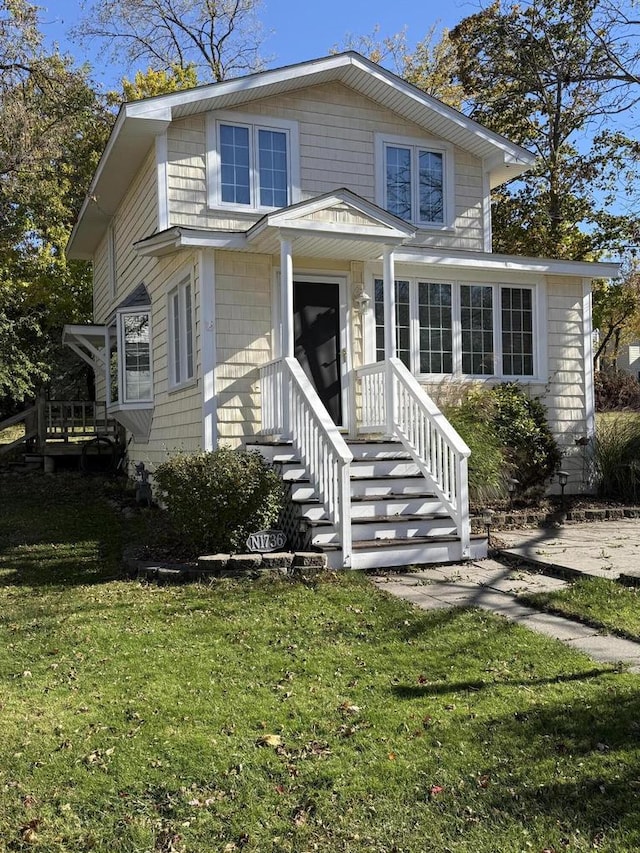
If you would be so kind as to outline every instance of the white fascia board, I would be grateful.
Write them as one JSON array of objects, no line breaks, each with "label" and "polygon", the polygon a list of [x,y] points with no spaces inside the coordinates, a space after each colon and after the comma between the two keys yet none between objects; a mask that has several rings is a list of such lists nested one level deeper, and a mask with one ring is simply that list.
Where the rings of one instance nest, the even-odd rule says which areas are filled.
[{"label": "white fascia board", "polygon": [[620,273],[620,264],[607,262],[586,262],[499,255],[484,253],[468,253],[461,255],[450,252],[440,252],[428,249],[412,248],[407,247],[395,251],[395,263],[426,264],[447,267],[522,272],[558,276],[578,276],[591,279],[606,278],[617,278]]},{"label": "white fascia board", "polygon": [[246,248],[246,237],[244,233],[204,232],[192,229],[173,228],[165,233],[153,236],[134,243],[133,248],[138,254],[144,257],[150,257],[168,254],[185,247],[207,248],[214,249],[235,249],[240,250]]}]

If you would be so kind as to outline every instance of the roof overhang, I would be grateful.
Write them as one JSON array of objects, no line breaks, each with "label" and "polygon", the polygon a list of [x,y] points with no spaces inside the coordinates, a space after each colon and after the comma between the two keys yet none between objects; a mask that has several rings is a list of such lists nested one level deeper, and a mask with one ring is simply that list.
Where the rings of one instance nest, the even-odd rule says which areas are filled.
[{"label": "roof overhang", "polygon": [[224,110],[247,105],[256,100],[282,95],[311,86],[337,82],[349,87],[424,129],[429,135],[441,138],[483,159],[492,187],[519,175],[534,163],[535,155],[481,125],[355,52],[348,52],[213,84],[124,104],[121,109],[72,233],[67,248],[68,257],[90,259],[108,223],[157,136],[163,133],[171,121],[215,110]]},{"label": "roof overhang", "polygon": [[487,271],[506,273],[510,272],[527,273],[550,276],[570,276],[593,280],[619,277],[621,264],[611,262],[595,262],[534,258],[488,253],[428,249],[403,246],[394,253],[395,263],[417,264],[456,269],[481,269]]}]

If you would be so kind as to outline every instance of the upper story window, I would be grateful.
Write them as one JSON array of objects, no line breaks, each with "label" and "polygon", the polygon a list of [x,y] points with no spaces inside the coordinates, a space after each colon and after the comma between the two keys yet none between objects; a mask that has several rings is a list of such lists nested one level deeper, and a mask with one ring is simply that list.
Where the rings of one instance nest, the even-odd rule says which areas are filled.
[{"label": "upper story window", "polygon": [[377,171],[377,201],[382,207],[400,218],[422,227],[453,227],[453,151],[449,145],[437,142],[424,142],[411,138],[380,136],[376,137]]},{"label": "upper story window", "polygon": [[235,113],[223,114],[218,113],[209,117],[208,132],[208,157],[209,207],[231,207],[238,210],[256,210],[282,208],[298,200],[298,166],[297,125],[293,122],[263,117],[247,117]]},{"label": "upper story window", "polygon": [[169,382],[171,386],[179,386],[194,379],[195,375],[194,335],[193,287],[190,273],[169,292],[169,315],[170,345]]},{"label": "upper story window", "polygon": [[[539,372],[537,364],[538,354],[534,339],[536,290],[532,287],[492,284],[473,284],[411,280],[395,280],[396,317],[396,355],[414,374],[431,375],[449,374],[467,376],[533,377]],[[376,361],[384,360],[384,304],[382,279],[374,281],[374,303],[376,342]]]}]

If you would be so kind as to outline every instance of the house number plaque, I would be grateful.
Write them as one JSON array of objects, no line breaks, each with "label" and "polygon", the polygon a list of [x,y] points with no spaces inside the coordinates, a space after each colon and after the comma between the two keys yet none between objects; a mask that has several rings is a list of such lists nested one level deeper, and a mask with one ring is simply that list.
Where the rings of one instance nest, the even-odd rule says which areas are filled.
[{"label": "house number plaque", "polygon": [[286,536],[283,531],[277,530],[264,530],[250,534],[246,541],[247,548],[251,552],[257,552],[261,553],[272,552],[283,548],[286,544]]}]

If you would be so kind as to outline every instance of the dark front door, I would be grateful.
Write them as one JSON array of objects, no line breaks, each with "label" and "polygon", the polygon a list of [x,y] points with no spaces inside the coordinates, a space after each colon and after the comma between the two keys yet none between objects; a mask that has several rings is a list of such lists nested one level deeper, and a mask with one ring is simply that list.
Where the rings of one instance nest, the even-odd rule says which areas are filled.
[{"label": "dark front door", "polygon": [[342,425],[342,403],[340,373],[340,310],[339,287],[338,283],[321,283],[294,281],[294,353],[336,425]]}]

